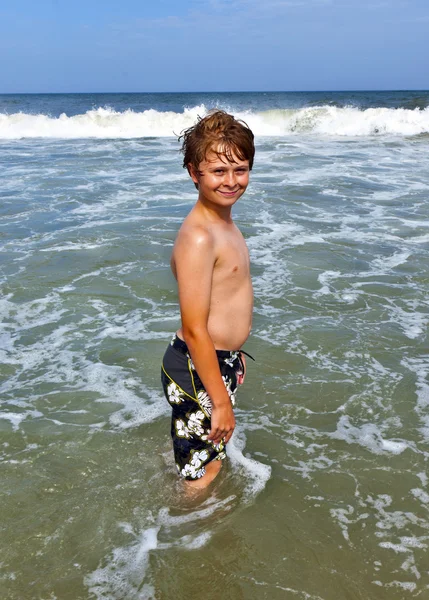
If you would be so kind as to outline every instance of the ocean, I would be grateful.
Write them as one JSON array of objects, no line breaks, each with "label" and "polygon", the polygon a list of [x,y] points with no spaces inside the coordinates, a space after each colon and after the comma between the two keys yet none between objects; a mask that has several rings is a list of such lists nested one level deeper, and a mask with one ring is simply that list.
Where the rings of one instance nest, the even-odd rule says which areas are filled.
[{"label": "ocean", "polygon": [[[215,600],[397,600],[429,597],[429,482],[427,470],[429,454],[429,92],[379,92],[0,95],[0,298],[1,596],[7,600]],[[175,282],[168,265],[176,230],[196,200],[196,190],[182,166],[178,134],[215,106],[244,119],[256,134],[256,158],[248,190],[234,208],[233,215],[249,246],[255,295],[253,332],[244,348],[255,357],[237,400],[237,429],[228,447],[229,458],[214,485],[200,497],[189,496],[177,479],[169,436],[170,410],[160,387],[160,360],[179,322]]]}]

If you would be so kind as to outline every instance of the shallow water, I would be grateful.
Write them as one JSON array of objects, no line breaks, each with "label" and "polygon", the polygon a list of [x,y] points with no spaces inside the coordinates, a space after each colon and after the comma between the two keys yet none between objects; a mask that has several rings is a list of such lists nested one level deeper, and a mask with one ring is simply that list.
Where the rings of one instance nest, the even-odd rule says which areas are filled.
[{"label": "shallow water", "polygon": [[[228,464],[206,495],[189,498],[177,482],[169,438],[169,409],[159,384],[160,358],[179,321],[176,294],[168,263],[175,232],[195,199],[195,189],[181,166],[174,137],[94,138],[69,139],[33,136],[0,140],[2,159],[0,262],[2,328],[0,334],[2,505],[1,582],[5,599],[163,599],[205,598],[401,599],[429,596],[427,553],[429,534],[429,495],[427,469],[429,428],[428,344],[429,164],[426,135],[325,134],[315,130],[289,134],[279,130],[277,135],[257,136],[257,157],[250,187],[233,213],[249,244],[255,293],[254,328],[246,348],[256,359],[238,398],[237,430],[230,445]],[[367,102],[384,110],[406,110],[380,101],[376,94]],[[247,120],[262,119],[253,97]],[[162,121],[163,97],[156,118]]]}]

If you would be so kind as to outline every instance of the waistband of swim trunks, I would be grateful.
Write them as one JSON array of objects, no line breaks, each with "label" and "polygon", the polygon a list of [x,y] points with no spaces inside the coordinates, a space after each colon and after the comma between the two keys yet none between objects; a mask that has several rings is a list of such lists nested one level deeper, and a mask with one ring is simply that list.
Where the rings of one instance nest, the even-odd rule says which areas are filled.
[{"label": "waistband of swim trunks", "polygon": [[[172,341],[172,347],[180,352],[185,355],[189,355],[189,350],[186,343],[182,340],[175,334]],[[217,357],[222,359],[227,358],[231,358],[237,351],[220,350],[216,350]]]}]

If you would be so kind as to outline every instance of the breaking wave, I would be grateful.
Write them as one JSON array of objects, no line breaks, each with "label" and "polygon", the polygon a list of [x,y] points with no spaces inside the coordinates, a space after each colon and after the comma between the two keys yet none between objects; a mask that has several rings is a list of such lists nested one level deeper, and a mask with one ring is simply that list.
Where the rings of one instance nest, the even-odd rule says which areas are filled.
[{"label": "breaking wave", "polygon": [[[57,117],[41,114],[16,113],[12,114],[0,113],[0,139],[47,138],[116,138],[121,139],[178,136],[180,132],[194,124],[198,116],[204,116],[208,109],[203,105],[183,109],[182,113],[157,111],[153,109],[137,112],[130,109],[118,112],[108,107],[99,107],[74,116],[68,116],[64,113]],[[345,136],[350,137],[394,135],[399,136],[412,136],[429,133],[429,108],[422,109],[390,108],[370,108],[363,110],[353,107],[340,107],[324,105],[294,109],[276,109],[259,112],[244,111],[240,112],[232,111],[236,117],[244,119],[257,136],[273,136],[278,137],[303,134],[327,136]]]}]

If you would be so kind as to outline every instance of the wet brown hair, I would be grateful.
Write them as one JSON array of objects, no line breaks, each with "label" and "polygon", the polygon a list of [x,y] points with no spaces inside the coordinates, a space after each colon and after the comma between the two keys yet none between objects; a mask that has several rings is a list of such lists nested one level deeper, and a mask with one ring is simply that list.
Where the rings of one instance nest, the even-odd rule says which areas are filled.
[{"label": "wet brown hair", "polygon": [[253,133],[244,121],[236,119],[231,115],[221,110],[212,110],[203,118],[199,117],[196,124],[182,132],[178,139],[183,141],[181,150],[184,154],[183,167],[189,169],[190,164],[198,171],[200,163],[204,161],[209,151],[213,151],[220,159],[224,158],[234,163],[233,154],[240,160],[249,160],[249,169],[252,169],[255,151]]}]

